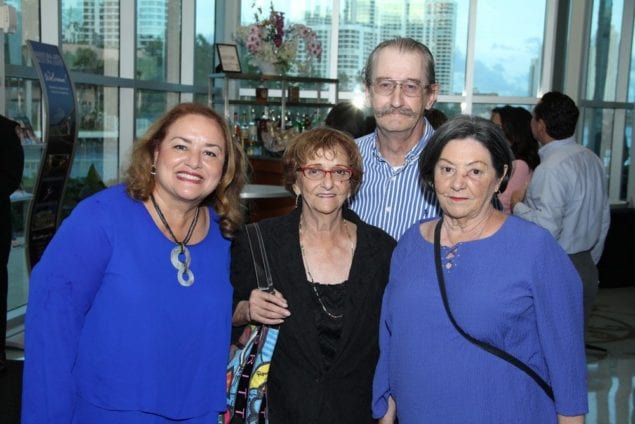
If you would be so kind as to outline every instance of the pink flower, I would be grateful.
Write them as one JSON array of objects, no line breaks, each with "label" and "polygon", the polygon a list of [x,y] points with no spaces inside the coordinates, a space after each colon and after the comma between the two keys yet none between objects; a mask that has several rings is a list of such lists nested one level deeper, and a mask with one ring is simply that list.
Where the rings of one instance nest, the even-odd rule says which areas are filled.
[{"label": "pink flower", "polygon": [[[314,57],[320,59],[322,52],[322,46],[316,33],[306,25],[298,24],[291,25],[285,30],[285,22],[284,13],[274,10],[272,1],[269,16],[265,19],[261,19],[261,10],[257,11],[255,23],[239,27],[235,35],[236,41],[245,47],[251,56],[250,63],[259,62],[266,62],[284,64],[287,70],[293,66],[303,67]],[[296,56],[299,46],[303,41],[304,51],[306,55],[306,64],[296,63],[298,60]]]}]

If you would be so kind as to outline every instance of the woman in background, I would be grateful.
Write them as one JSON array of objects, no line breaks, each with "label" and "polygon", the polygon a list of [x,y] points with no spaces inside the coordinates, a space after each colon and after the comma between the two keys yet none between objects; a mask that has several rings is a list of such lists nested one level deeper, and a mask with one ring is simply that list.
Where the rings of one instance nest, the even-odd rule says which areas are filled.
[{"label": "woman in background", "polygon": [[22,423],[127,423],[142,424],[175,422],[192,424],[217,422],[218,414],[226,409],[226,368],[230,341],[232,289],[229,279],[230,238],[242,220],[239,195],[245,179],[243,153],[231,140],[229,129],[222,116],[202,105],[186,103],[176,106],[152,125],[142,139],[136,142],[126,182],[104,190],[80,202],[61,226],[32,271],[25,327],[25,353]]},{"label": "woman in background", "polygon": [[511,197],[513,192],[518,191],[524,192],[528,186],[534,170],[540,162],[540,158],[538,154],[539,144],[533,136],[530,125],[532,116],[530,112],[521,107],[514,107],[507,105],[506,106],[494,108],[491,113],[491,121],[502,129],[514,155],[511,177],[504,192],[498,194],[498,198],[503,207],[503,211],[507,213],[511,213]]}]

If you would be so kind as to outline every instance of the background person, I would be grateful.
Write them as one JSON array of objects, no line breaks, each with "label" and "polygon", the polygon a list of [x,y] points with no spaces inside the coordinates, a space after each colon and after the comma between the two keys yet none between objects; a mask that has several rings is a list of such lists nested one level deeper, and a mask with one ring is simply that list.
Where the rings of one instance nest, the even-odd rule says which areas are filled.
[{"label": "background person", "polygon": [[364,180],[357,194],[352,198],[351,207],[364,221],[383,229],[397,240],[407,228],[419,219],[439,215],[438,204],[433,191],[421,186],[418,177],[418,158],[426,143],[433,133],[433,128],[424,116],[427,110],[433,107],[439,90],[435,75],[434,61],[430,50],[423,44],[410,38],[397,38],[381,42],[368,57],[363,73],[366,96],[375,116],[377,129],[371,134],[356,140],[363,158]]},{"label": "background person", "polygon": [[246,235],[242,232],[237,235],[232,248],[232,281],[235,291],[234,325],[240,326],[250,322],[279,325],[280,330],[273,356],[267,384],[267,403],[270,423],[348,423],[352,424],[373,423],[371,415],[371,394],[372,378],[378,355],[378,320],[382,294],[387,281],[390,258],[395,241],[385,232],[362,221],[345,206],[348,197],[355,193],[362,177],[361,160],[355,141],[345,133],[329,128],[320,128],[301,133],[288,146],[283,157],[284,178],[286,187],[298,196],[298,207],[288,215],[259,221],[276,291],[275,295],[256,290],[256,281]]},{"label": "background person", "polygon": [[[494,209],[491,199],[506,184],[513,157],[501,131],[487,119],[461,116],[449,121],[437,130],[420,158],[421,179],[435,190],[443,212],[443,219],[424,220],[412,226],[399,241],[392,258],[389,283],[384,294],[380,324],[380,356],[374,381],[374,416],[393,423],[395,409],[400,424],[431,423],[583,423],[587,407],[586,368],[583,335],[580,279],[567,256],[548,232],[534,224]],[[449,306],[459,326],[469,335],[506,351],[522,361],[551,385],[555,396],[555,404],[531,377],[505,360],[483,349],[464,338],[450,322],[441,298],[434,257],[434,231],[440,225],[441,259]]]},{"label": "background person", "polygon": [[498,194],[498,198],[503,208],[504,212],[511,213],[511,199],[513,191],[518,191],[525,192],[530,181],[534,170],[540,162],[538,151],[539,146],[531,131],[531,113],[524,108],[506,105],[506,106],[494,108],[491,113],[491,120],[502,129],[514,155],[512,171],[507,187],[504,192]]},{"label": "background person", "polygon": [[25,328],[25,354],[22,423],[161,423],[166,422],[213,423],[226,406],[226,369],[230,344],[232,288],[229,279],[230,236],[241,222],[240,191],[245,179],[242,151],[232,142],[229,130],[222,116],[202,105],[186,103],[176,106],[151,126],[142,139],[136,142],[125,184],[106,189],[82,201],[63,223],[32,272]]},{"label": "background person", "polygon": [[10,195],[19,188],[22,178],[24,163],[24,152],[17,131],[19,127],[18,123],[0,115],[0,244],[0,373],[6,368],[6,342],[8,279],[8,264],[12,242],[11,209]]},{"label": "background person", "polygon": [[433,107],[425,111],[425,116],[428,121],[434,129],[438,128],[440,126],[448,120],[447,115],[442,111]]},{"label": "background person", "polygon": [[362,110],[349,101],[342,101],[334,106],[329,112],[325,119],[325,125],[331,128],[337,129],[350,134],[354,139],[370,133],[374,131],[375,127],[375,118],[366,116]]},{"label": "background person", "polygon": [[523,193],[517,193],[512,196],[513,213],[548,230],[568,254],[581,277],[584,287],[584,308],[585,324],[588,324],[599,283],[599,274],[596,266],[600,259],[610,224],[610,209],[605,171],[601,159],[589,149],[578,144],[574,137],[579,111],[572,99],[563,93],[553,91],[545,94],[534,108],[531,124],[532,133],[542,146],[539,151],[541,162],[535,171],[523,202]]}]

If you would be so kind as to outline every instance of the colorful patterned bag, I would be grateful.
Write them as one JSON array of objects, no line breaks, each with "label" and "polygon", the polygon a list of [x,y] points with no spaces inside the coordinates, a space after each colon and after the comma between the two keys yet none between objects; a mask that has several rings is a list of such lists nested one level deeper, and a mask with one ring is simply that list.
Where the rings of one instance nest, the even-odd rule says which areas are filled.
[{"label": "colorful patterned bag", "polygon": [[[278,328],[265,325],[257,325],[249,324],[243,332],[237,344],[237,349],[232,356],[227,366],[227,411],[224,415],[224,424],[248,423],[249,424],[268,423],[266,408],[266,386],[270,364],[279,332]],[[273,285],[270,271],[261,234],[257,222],[246,226],[247,233],[257,278],[258,288],[267,291],[273,291]]]}]

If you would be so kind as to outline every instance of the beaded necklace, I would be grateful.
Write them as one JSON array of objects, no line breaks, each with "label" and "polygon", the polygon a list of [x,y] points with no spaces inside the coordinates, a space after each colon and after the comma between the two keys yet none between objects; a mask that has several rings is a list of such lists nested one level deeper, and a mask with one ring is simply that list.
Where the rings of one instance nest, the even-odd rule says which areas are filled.
[{"label": "beaded necklace", "polygon": [[[307,273],[308,280],[311,284],[314,293],[324,313],[328,316],[333,319],[341,319],[343,316],[343,314],[334,314],[327,309],[317,289],[317,284],[314,280],[310,271],[306,257],[304,246],[302,242],[302,220],[300,220],[299,231],[299,235],[301,252],[303,263]],[[351,262],[354,254],[354,245],[348,229],[346,221],[343,221],[344,231],[347,237],[351,244]]]}]

